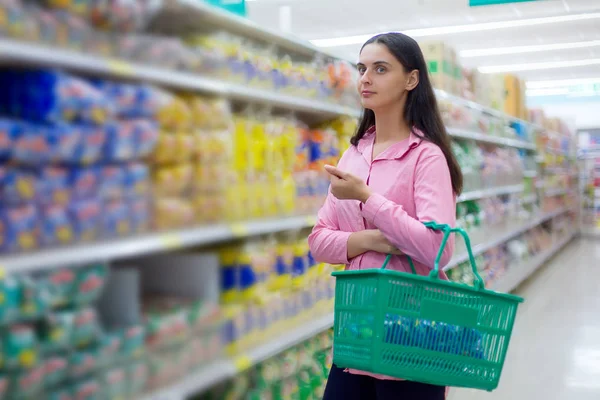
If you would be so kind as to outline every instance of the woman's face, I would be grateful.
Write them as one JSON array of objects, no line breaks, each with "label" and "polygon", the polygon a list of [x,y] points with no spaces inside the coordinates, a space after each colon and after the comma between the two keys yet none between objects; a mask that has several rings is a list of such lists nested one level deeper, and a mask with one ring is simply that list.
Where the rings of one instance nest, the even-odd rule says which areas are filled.
[{"label": "woman's face", "polygon": [[368,109],[375,110],[387,107],[391,105],[398,104],[406,92],[411,89],[408,85],[411,79],[411,74],[407,73],[404,67],[393,55],[384,44],[376,43],[372,43],[365,46],[361,51],[357,65],[359,76],[357,86],[363,107]]}]

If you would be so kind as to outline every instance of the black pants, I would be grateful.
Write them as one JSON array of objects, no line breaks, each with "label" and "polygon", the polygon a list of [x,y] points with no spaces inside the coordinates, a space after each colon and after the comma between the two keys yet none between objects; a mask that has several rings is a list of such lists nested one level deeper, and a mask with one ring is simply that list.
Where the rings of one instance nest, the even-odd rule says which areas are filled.
[{"label": "black pants", "polygon": [[323,400],[445,400],[445,387],[407,381],[385,380],[380,380],[367,376],[352,374],[344,371],[343,369],[333,365],[328,379]]}]

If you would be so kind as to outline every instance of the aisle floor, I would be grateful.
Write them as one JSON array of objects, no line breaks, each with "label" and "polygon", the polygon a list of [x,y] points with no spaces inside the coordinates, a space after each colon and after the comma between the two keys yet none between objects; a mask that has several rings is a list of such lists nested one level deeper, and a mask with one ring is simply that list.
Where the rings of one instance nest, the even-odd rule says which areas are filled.
[{"label": "aisle floor", "polygon": [[499,388],[492,393],[461,389],[452,390],[449,400],[600,400],[600,241],[579,239],[573,241],[517,289],[516,293],[526,299],[519,312]]}]

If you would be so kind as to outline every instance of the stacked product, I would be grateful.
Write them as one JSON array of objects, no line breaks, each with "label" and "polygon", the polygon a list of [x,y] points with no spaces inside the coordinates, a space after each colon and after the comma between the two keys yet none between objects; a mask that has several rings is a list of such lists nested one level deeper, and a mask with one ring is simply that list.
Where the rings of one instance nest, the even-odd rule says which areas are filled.
[{"label": "stacked product", "polygon": [[464,177],[464,190],[465,192],[488,188],[492,188],[501,186],[514,185],[522,183],[524,170],[523,158],[521,156],[519,150],[515,149],[477,143],[460,140],[452,141],[452,149],[462,170]]},{"label": "stacked product", "polygon": [[136,328],[109,332],[102,329],[97,313],[91,305],[100,295],[108,270],[107,266],[101,264],[79,269],[62,269],[47,273],[28,276],[4,277],[2,281],[2,318],[3,330],[2,339],[3,357],[0,376],[0,398],[23,399],[38,399],[44,394],[50,399],[77,398],[102,398],[129,397],[139,393],[145,384],[145,366],[140,358],[143,346],[143,330]]},{"label": "stacked product", "polygon": [[8,17],[0,23],[0,34],[18,39],[43,43],[47,45],[89,52],[96,55],[117,57],[135,62],[201,74],[225,81],[247,85],[255,88],[272,90],[296,96],[331,101],[353,107],[359,103],[353,83],[356,72],[349,63],[335,60],[325,60],[319,57],[307,62],[294,60],[288,55],[281,56],[271,48],[248,39],[225,32],[214,32],[201,34],[191,33],[182,38],[161,36],[144,32],[148,21],[156,10],[149,4],[163,4],[138,0],[126,1],[93,0],[71,1],[40,0],[34,5],[17,0],[1,0],[0,7]]},{"label": "stacked product", "polygon": [[341,267],[315,263],[310,254],[305,240],[290,233],[277,237],[248,241],[241,246],[230,246],[221,248],[221,298],[227,320],[224,332],[225,343],[229,354],[234,354],[265,342],[266,339],[276,335],[278,331],[299,326],[305,321],[331,312],[334,292],[334,280],[329,276],[333,270]]},{"label": "stacked product", "polygon": [[88,82],[66,74],[50,71],[5,70],[0,70],[0,81],[5,89],[0,96],[0,114],[7,116],[0,121],[5,146],[2,151],[3,161],[0,168],[2,214],[0,219],[4,233],[0,247],[4,251],[30,250],[39,246],[50,246],[124,235],[145,230],[149,223],[149,171],[146,165],[138,161],[151,152],[156,143],[158,133],[151,105],[145,114],[122,115],[122,108],[117,110],[100,82]]},{"label": "stacked product", "polygon": [[310,400],[322,398],[327,377],[332,364],[332,331],[327,331],[309,340],[238,375],[231,381],[217,387],[202,396],[198,396],[198,400],[215,400],[219,399],[238,400],[262,400],[266,399],[281,400],[293,399],[302,400]]},{"label": "stacked product", "polygon": [[4,277],[0,290],[4,300],[1,309],[3,359],[0,365],[0,398],[21,399],[39,399],[42,394],[48,394],[48,399],[82,399],[131,398],[169,383],[221,356],[222,342],[222,318],[219,308],[207,302],[163,296],[153,296],[144,300],[142,319],[139,324],[120,327],[114,327],[101,323],[99,315],[93,304],[100,296],[109,272],[108,266],[99,264],[83,268],[71,269],[64,268],[47,273]]},{"label": "stacked product", "polygon": [[[475,257],[477,267],[488,288],[492,288],[503,279],[505,275],[511,271],[523,268],[526,262],[537,255],[550,250],[552,246],[574,233],[576,216],[572,213],[566,213],[553,219],[550,224],[540,225],[529,230],[525,233],[480,254]],[[474,279],[469,262],[464,262],[447,271],[448,276],[450,280],[472,285]]]},{"label": "stacked product", "polygon": [[169,384],[197,369],[215,360],[222,355],[223,344],[222,335],[222,315],[219,307],[200,300],[192,300],[177,296],[154,295],[143,298],[142,308],[143,324],[146,331],[145,350],[148,355],[145,359],[148,370],[148,378],[147,383],[144,387],[145,391],[152,391]]},{"label": "stacked product", "polygon": [[419,43],[428,64],[428,68],[434,87],[438,89],[476,102],[482,105],[490,107],[513,117],[524,120],[528,118],[528,112],[526,108],[526,101],[524,81],[511,74],[482,74],[475,70],[463,69],[460,64],[454,49],[446,43],[439,41],[423,41]]}]

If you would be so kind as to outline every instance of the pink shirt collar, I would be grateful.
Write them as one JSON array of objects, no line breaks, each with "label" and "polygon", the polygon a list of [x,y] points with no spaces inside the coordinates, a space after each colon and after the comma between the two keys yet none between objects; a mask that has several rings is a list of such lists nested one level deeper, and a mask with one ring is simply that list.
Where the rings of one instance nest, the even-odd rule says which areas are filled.
[{"label": "pink shirt collar", "polygon": [[[402,158],[408,151],[418,146],[422,140],[419,136],[424,136],[418,129],[413,129],[408,139],[399,142],[393,145],[377,156],[377,160],[386,159],[390,160]],[[357,149],[370,164],[371,160],[376,131],[375,126],[373,126],[368,129],[363,137],[359,142],[357,146]]]}]

